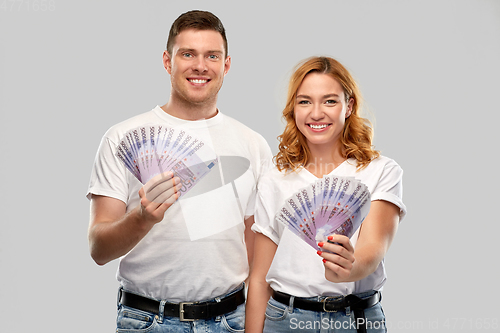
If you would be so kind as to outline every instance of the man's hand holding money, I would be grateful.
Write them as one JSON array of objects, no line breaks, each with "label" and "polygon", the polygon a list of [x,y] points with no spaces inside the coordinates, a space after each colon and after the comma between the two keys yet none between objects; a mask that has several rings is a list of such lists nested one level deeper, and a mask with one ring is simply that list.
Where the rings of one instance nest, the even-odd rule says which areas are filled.
[{"label": "man's hand holding money", "polygon": [[180,194],[179,191],[182,185],[179,177],[174,177],[174,174],[170,171],[159,174],[151,179],[140,189],[139,194],[141,198],[139,213],[144,219],[153,223],[157,223],[163,220],[164,213],[178,198]]}]

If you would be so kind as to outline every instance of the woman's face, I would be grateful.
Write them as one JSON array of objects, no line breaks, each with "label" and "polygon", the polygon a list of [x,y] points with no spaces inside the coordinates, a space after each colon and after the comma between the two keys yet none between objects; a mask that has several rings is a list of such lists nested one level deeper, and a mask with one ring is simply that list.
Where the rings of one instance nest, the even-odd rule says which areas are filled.
[{"label": "woman's face", "polygon": [[353,102],[352,98],[346,103],[343,89],[339,82],[327,74],[313,72],[307,75],[302,82],[297,91],[297,95],[294,109],[296,126],[305,137],[310,149],[325,147],[330,147],[337,150],[337,144],[342,133],[346,118],[350,115]]}]

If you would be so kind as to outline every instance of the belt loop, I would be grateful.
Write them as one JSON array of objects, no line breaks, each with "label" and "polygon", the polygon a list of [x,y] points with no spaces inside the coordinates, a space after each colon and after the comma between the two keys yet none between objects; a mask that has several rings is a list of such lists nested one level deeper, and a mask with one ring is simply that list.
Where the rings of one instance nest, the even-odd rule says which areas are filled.
[{"label": "belt loop", "polygon": [[295,296],[291,295],[290,298],[289,303],[289,307],[288,309],[289,313],[293,313],[293,309]]},{"label": "belt loop", "polygon": [[[217,322],[221,321],[221,319],[222,315],[219,315],[215,317],[215,322]],[[215,297],[215,299],[214,299],[216,303],[220,303],[221,302],[221,298],[219,297]]]},{"label": "belt loop", "polygon": [[120,307],[121,299],[123,288],[123,286],[120,286],[118,290],[117,299],[117,308],[119,308]]},{"label": "belt loop", "polygon": [[163,322],[164,318],[164,310],[166,302],[165,300],[161,300],[159,306],[159,315],[158,322],[161,324]]}]

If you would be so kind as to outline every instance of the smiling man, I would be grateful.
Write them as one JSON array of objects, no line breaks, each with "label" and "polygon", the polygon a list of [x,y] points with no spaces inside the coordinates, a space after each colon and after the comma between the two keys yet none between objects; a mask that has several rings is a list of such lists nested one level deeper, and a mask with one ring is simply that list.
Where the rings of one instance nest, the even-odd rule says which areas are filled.
[{"label": "smiling man", "polygon": [[170,75],[172,84],[171,97],[168,103],[162,107],[164,111],[179,118],[192,120],[205,119],[215,116],[217,112],[216,107],[217,95],[222,85],[224,77],[230,68],[231,60],[230,56],[226,56],[225,38],[219,32],[212,30],[200,30],[188,28],[177,34],[174,45],[168,45],[163,57],[163,61],[165,68]]},{"label": "smiling man", "polygon": [[[90,200],[91,209],[88,235],[91,256],[100,266],[116,259],[120,260],[117,277],[120,284],[117,323],[117,332],[134,329],[152,332],[224,332],[244,329],[244,282],[248,275],[253,243],[253,234],[250,230],[253,220],[256,184],[271,162],[271,151],[263,137],[217,110],[217,96],[231,64],[224,27],[217,17],[206,11],[191,11],[180,15],[172,25],[162,63],[171,78],[170,98],[166,104],[121,122],[108,130],[102,139],[94,164],[87,196]],[[189,136],[195,136],[212,149],[218,157],[217,165],[185,195],[178,199],[185,189],[186,181],[167,172],[143,184],[128,170],[117,156],[117,149],[121,139],[130,131],[150,124],[179,130]]]}]

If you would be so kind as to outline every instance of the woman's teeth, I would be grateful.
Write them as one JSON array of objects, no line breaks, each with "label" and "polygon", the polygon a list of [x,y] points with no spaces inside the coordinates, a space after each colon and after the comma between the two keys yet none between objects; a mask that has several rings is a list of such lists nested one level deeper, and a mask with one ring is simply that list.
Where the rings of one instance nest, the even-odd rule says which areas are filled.
[{"label": "woman's teeth", "polygon": [[319,125],[315,125],[309,124],[310,127],[314,129],[322,129],[327,127],[329,125],[325,124]]}]

